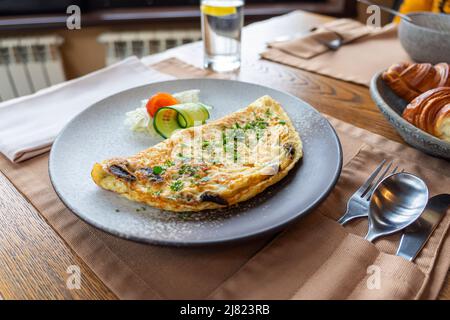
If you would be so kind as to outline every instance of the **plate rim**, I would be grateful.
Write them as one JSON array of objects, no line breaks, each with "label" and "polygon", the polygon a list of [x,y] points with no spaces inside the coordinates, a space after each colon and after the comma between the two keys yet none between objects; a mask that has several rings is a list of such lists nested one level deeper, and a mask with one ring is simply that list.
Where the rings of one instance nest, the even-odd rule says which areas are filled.
[{"label": "plate rim", "polygon": [[[268,234],[276,233],[309,213],[325,200],[334,188],[338,181],[343,167],[343,152],[341,143],[336,131],[326,117],[310,104],[288,92],[255,83],[237,80],[223,79],[213,79],[201,77],[203,78],[187,78],[153,82],[119,91],[92,104],[69,121],[58,134],[53,143],[50,152],[48,162],[48,169],[50,181],[54,190],[58,197],[69,210],[83,221],[99,230],[103,231],[123,239],[145,244],[180,247],[200,247],[234,243],[262,237]],[[151,239],[139,236],[124,234],[112,228],[107,227],[90,219],[89,216],[79,212],[62,196],[55,184],[52,169],[54,161],[54,147],[68,127],[86,112],[96,105],[106,100],[122,94],[126,92],[151,85],[190,80],[201,80],[217,82],[228,82],[243,83],[254,86],[266,88],[277,91],[292,98],[297,100],[306,105],[314,112],[325,121],[326,125],[331,129],[333,139],[337,146],[338,160],[336,169],[333,174],[333,178],[318,198],[308,206],[288,219],[286,219],[275,225],[267,227],[258,231],[246,233],[236,237],[224,237],[207,240],[199,239],[201,240],[192,239],[187,241],[179,240],[163,240]],[[298,162],[293,169],[298,166]]]}]

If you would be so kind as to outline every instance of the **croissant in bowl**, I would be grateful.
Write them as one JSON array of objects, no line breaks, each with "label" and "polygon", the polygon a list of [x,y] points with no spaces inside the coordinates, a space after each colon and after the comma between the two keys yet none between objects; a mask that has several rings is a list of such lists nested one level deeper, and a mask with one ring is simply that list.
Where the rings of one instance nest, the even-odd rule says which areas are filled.
[{"label": "croissant in bowl", "polygon": [[439,88],[433,89],[426,92],[415,99],[407,106],[403,113],[403,118],[417,127],[428,133],[446,141],[450,142],[450,87],[443,87]]},{"label": "croissant in bowl", "polygon": [[450,87],[450,65],[446,63],[441,63],[434,66],[427,63],[420,64],[416,63],[400,63],[392,66],[385,72],[383,74],[382,78],[397,95],[409,102],[429,90],[440,87]]}]

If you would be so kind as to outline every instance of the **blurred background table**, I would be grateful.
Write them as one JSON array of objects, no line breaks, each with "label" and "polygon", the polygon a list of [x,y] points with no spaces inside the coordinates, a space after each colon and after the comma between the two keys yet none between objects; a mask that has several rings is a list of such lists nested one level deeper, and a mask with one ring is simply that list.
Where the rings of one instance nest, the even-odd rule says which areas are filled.
[{"label": "blurred background table", "polygon": [[[78,257],[46,222],[36,210],[14,187],[2,173],[0,175],[0,298],[9,299],[116,299],[115,295],[103,284],[82,260]],[[243,81],[254,82],[289,92],[307,101],[321,112],[384,136],[392,140],[403,142],[383,117],[371,100],[368,88],[318,75],[260,59],[259,54],[265,47],[267,41],[296,32],[306,32],[309,28],[334,19],[326,16],[297,11],[283,16],[252,24],[245,28],[243,38],[243,61],[241,71],[232,77]],[[174,57],[198,67],[202,67],[202,43],[195,42],[144,58],[144,62],[150,65]],[[66,286],[66,268],[70,265],[79,265],[82,273],[82,285],[80,290],[68,290]],[[448,277],[440,296],[443,299],[450,299],[450,282]],[[189,68],[186,68],[184,77],[189,77]]]}]

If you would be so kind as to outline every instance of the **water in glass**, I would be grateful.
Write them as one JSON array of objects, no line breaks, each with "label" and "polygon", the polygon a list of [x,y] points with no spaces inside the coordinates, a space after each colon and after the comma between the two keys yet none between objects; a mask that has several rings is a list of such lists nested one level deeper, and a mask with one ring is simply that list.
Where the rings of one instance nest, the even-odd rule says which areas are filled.
[{"label": "water in glass", "polygon": [[238,69],[240,67],[241,39],[241,34],[243,23],[243,12],[244,0],[203,0],[201,4],[202,20],[202,34],[204,46],[204,66],[218,72],[226,72]]}]

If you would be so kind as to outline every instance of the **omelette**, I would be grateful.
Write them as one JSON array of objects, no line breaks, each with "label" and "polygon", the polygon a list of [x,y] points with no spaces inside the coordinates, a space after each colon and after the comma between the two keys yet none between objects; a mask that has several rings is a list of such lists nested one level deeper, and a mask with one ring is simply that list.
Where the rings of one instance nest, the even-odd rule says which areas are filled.
[{"label": "omelette", "polygon": [[268,96],[263,96],[246,107],[217,120],[201,125],[177,131],[169,138],[131,157],[110,159],[94,164],[91,175],[95,183],[102,188],[114,192],[131,200],[162,209],[178,212],[197,211],[227,207],[249,199],[260,193],[286,176],[302,156],[302,142],[290,119],[278,102]]}]

